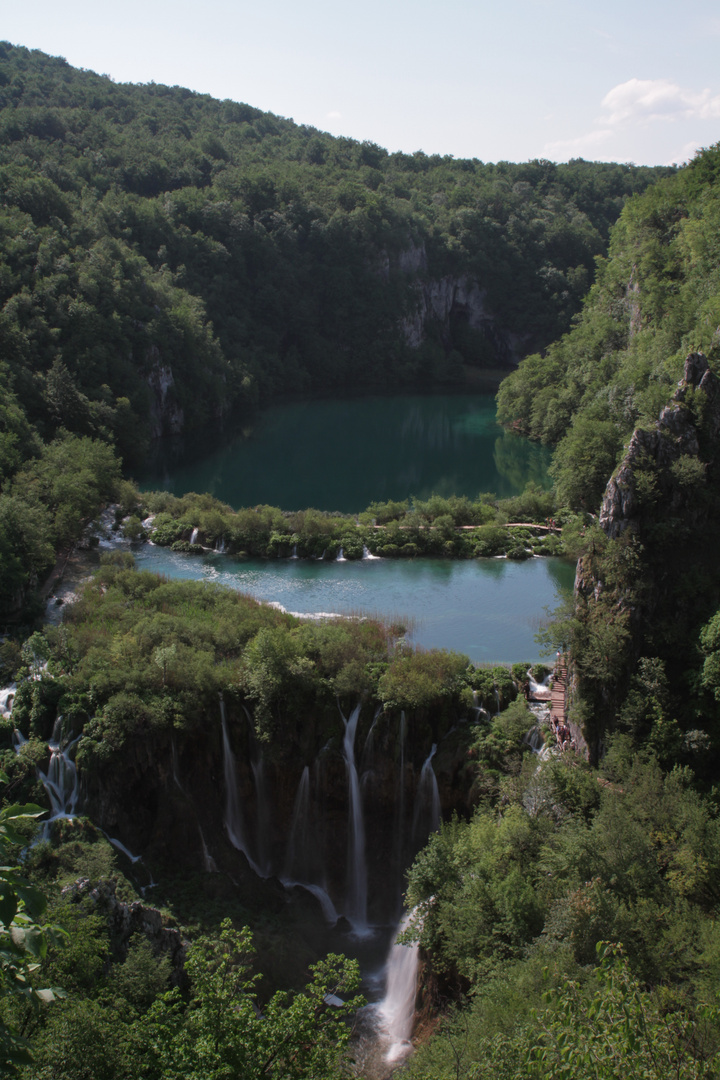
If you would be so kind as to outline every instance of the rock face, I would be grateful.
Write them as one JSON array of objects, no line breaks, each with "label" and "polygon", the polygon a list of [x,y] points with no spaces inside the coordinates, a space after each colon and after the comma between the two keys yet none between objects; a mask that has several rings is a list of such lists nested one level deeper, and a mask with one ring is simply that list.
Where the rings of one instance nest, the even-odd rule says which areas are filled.
[{"label": "rock face", "polygon": [[184,412],[173,396],[174,378],[171,366],[163,364],[158,350],[153,347],[150,359],[152,364],[147,380],[151,393],[150,414],[152,438],[158,438],[164,435],[179,434],[184,428]]},{"label": "rock face", "polygon": [[710,370],[706,357],[694,352],[685,361],[683,378],[653,428],[636,429],[621,462],[607,485],[598,522],[613,544],[587,550],[578,564],[575,586],[576,611],[588,644],[583,655],[574,662],[574,678],[584,709],[585,735],[594,761],[601,755],[605,732],[613,728],[622,712],[641,656],[660,660],[670,686],[680,686],[697,661],[697,632],[720,604],[720,575],[710,541],[720,527],[720,381]]},{"label": "rock face", "polygon": [[[248,889],[257,878],[248,868],[254,865],[266,879],[284,878],[321,885],[342,912],[350,874],[352,821],[348,764],[343,752],[343,730],[339,714],[330,740],[326,729],[282,757],[261,755],[243,710],[227,703],[227,729],[233,753],[232,773],[240,810],[237,831],[245,837],[249,859],[230,842],[228,830],[228,776],[219,719],[211,708],[202,730],[168,743],[167,736],[133,740],[115,766],[85,776],[85,810],[109,835],[118,837],[150,865],[164,864],[199,871],[216,869]],[[434,743],[440,747],[433,765],[443,813],[468,812],[469,779],[463,773],[465,759],[456,737],[420,717],[405,726],[398,715],[374,717],[368,709],[361,716],[355,743],[355,757],[363,807],[369,918],[380,922],[396,916],[405,870],[435,824],[432,791],[422,783],[423,766]],[[303,725],[305,736],[313,725],[309,717]]]},{"label": "rock face", "polygon": [[149,941],[156,955],[168,955],[172,964],[174,980],[181,983],[188,942],[183,939],[178,929],[165,924],[161,912],[139,901],[125,902],[116,897],[116,881],[102,879],[93,885],[88,878],[82,878],[63,889],[62,894],[76,903],[87,897],[109,923],[111,935],[116,946],[124,953],[133,935],[139,933]]},{"label": "rock face", "polygon": [[669,481],[667,471],[683,456],[698,458],[700,447],[695,421],[686,403],[689,392],[701,392],[706,403],[703,413],[703,419],[713,439],[720,433],[720,382],[710,370],[706,359],[702,354],[694,353],[686,359],[683,377],[675,393],[672,404],[663,409],[655,428],[650,430],[639,429],[634,432],[622,463],[608,483],[600,511],[600,525],[611,539],[616,539],[634,522],[638,521],[642,511],[638,494],[638,474],[651,466],[659,477],[666,477],[662,494],[668,501],[668,510],[679,510],[683,492]]},{"label": "rock face", "polygon": [[443,340],[450,341],[452,320],[463,319],[469,328],[482,334],[491,342],[500,364],[516,364],[520,359],[523,341],[521,336],[499,326],[495,314],[487,304],[487,293],[476,280],[465,275],[427,278],[428,259],[423,243],[417,245],[411,244],[398,255],[394,264],[386,254],[381,270],[383,276],[388,279],[392,270],[396,270],[412,279],[412,299],[409,313],[402,319],[401,326],[406,345],[417,349],[426,340],[430,324],[439,325]]}]

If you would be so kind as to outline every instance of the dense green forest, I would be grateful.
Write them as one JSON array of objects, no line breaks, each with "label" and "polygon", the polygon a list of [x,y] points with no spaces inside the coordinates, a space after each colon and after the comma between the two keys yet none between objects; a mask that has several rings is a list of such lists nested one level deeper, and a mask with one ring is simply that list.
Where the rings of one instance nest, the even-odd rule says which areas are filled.
[{"label": "dense green forest", "polygon": [[[347,1074],[348,1023],[356,1005],[357,967],[334,955],[319,960],[316,909],[288,901],[277,880],[261,879],[224,835],[220,776],[232,742],[246,794],[262,747],[289,816],[302,769],[321,761],[330,805],[347,785],[342,726],[358,701],[363,746],[379,741],[373,768],[432,760],[446,821],[411,861],[404,900],[415,916],[405,938],[421,943],[421,1046],[403,1070],[418,1080],[541,1077],[714,1077],[720,1076],[719,952],[720,577],[711,541],[720,525],[719,148],[708,149],[679,172],[577,162],[514,165],[400,154],[332,137],[243,105],[161,86],[124,86],[35,52],[3,44],[0,55],[0,386],[0,590],[5,613],[22,612],[61,551],[111,502],[124,534],[191,550],[195,542],[269,557],[371,548],[386,556],[517,557],[561,549],[579,558],[576,597],[544,632],[549,649],[570,646],[572,722],[588,741],[590,761],[569,750],[537,757],[529,747],[528,668],[478,670],[459,654],[409,649],[401,627],[363,619],[310,624],[207,583],[169,582],[135,571],[128,555],[107,557],[58,628],[19,626],[0,643],[3,678],[17,680],[12,713],[0,722],[5,807],[0,811],[0,1039],[4,1071],[49,1080],[251,1076],[324,1077]],[[461,381],[464,368],[498,368],[530,352],[500,387],[499,416],[506,425],[555,446],[552,492],[532,488],[502,505],[490,496],[374,504],[355,517],[269,507],[229,508],[204,495],[139,494],[120,468],[139,459],[153,434],[193,425],[281,393]],[[82,772],[85,816],[58,819],[38,837],[50,738],[57,723]],[[110,844],[100,824],[136,844],[161,881],[141,900],[150,872]],[[376,823],[370,846],[375,876],[389,878],[392,837]],[[514,520],[543,523],[553,516],[563,538],[505,529]],[[377,780],[372,801],[387,824],[388,793]],[[327,1008],[327,993],[346,999],[338,1013]]]},{"label": "dense green forest", "polygon": [[336,138],[235,102],[221,102],[177,87],[121,85],[43,54],[4,44],[0,53],[1,343],[7,386],[22,403],[23,416],[48,439],[61,425],[78,434],[112,438],[128,464],[137,459],[150,432],[178,430],[278,393],[457,379],[463,364],[497,367],[532,347],[544,347],[567,327],[593,277],[595,257],[606,249],[608,231],[629,195],[644,188],[664,170],[577,161],[558,166],[542,161],[492,165],[423,155],[389,154],[377,145]]}]

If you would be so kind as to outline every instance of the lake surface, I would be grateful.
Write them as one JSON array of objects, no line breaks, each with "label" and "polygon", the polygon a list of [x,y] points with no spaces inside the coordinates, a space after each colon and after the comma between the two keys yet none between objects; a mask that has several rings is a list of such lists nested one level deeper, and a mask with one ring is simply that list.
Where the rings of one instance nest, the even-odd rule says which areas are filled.
[{"label": "lake surface", "polygon": [[217,554],[187,555],[146,544],[135,547],[138,567],[178,578],[213,580],[300,614],[375,614],[409,622],[412,642],[426,648],[445,648],[466,654],[475,663],[509,663],[541,659],[534,636],[545,616],[572,588],[575,567],[566,560],[533,558],[521,563],[503,559],[455,561],[427,559],[402,560],[380,559],[356,561],[280,560],[239,560]]},{"label": "lake surface", "polygon": [[190,491],[209,492],[235,508],[267,503],[288,510],[308,508],[353,513],[364,509],[373,501],[427,497],[431,494],[476,496],[483,491],[506,497],[519,493],[530,479],[546,485],[550,450],[504,431],[495,421],[495,399],[489,394],[443,394],[304,401],[273,405],[251,422],[162,442],[139,480],[144,489],[163,488],[180,495]]}]

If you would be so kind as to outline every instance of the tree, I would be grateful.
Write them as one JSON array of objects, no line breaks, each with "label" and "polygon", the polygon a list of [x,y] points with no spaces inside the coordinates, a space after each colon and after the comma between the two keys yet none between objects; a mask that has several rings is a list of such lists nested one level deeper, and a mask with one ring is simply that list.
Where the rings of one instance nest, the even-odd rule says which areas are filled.
[{"label": "tree", "polygon": [[[276,993],[261,1012],[258,1006],[256,986],[259,976],[251,974],[252,942],[248,928],[236,931],[226,918],[219,939],[200,938],[192,948],[185,968],[191,980],[191,999],[186,1008],[177,988],[156,1001],[144,1022],[154,1051],[151,1063],[163,1080],[219,1080],[227,1078],[294,1080],[318,1076],[328,1080],[341,1075],[341,1058],[351,1033],[345,1019],[365,1002],[353,995],[360,981],[357,963],[333,954],[311,968],[312,979],[301,993]],[[339,996],[348,994],[350,1000],[341,1000]]]},{"label": "tree", "polygon": [[[38,889],[30,885],[15,867],[7,866],[12,861],[10,845],[25,844],[26,838],[16,828],[18,823],[30,821],[46,813],[41,807],[29,804],[24,806],[6,805],[0,811],[0,858],[3,864],[0,868],[0,998],[11,996],[22,999],[33,1007],[53,1001],[63,993],[57,989],[37,989],[31,978],[47,952],[49,942],[59,939],[62,932],[56,927],[41,926],[38,922],[46,907],[45,897]],[[32,1057],[28,1043],[14,1025],[0,1021],[0,1072],[13,1076],[17,1066],[31,1062]],[[0,780],[6,783],[7,777],[0,773]]]}]

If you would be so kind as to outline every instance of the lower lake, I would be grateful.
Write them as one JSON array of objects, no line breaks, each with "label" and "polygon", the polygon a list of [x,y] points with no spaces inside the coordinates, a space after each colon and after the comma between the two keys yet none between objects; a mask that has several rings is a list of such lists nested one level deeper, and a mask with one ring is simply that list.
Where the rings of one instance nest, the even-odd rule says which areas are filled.
[{"label": "lower lake", "polygon": [[407,623],[411,642],[425,648],[443,648],[464,653],[475,663],[509,663],[541,659],[535,634],[547,615],[572,589],[575,567],[565,559],[533,558],[523,562],[501,559],[451,561],[438,559],[337,561],[301,560],[238,560],[220,554],[186,555],[143,543],[134,549],[138,567],[171,577],[216,581],[300,615],[367,613]]},{"label": "lower lake", "polygon": [[235,508],[267,504],[290,510],[309,508],[355,514],[374,501],[402,500],[410,496],[425,499],[431,494],[476,496],[483,491],[505,497],[520,493],[529,479],[546,486],[550,450],[503,430],[495,421],[495,398],[490,394],[415,395],[303,401],[276,404],[259,414],[256,419],[160,442],[139,481],[144,489],[161,488],[180,495],[189,491],[208,492]]}]

